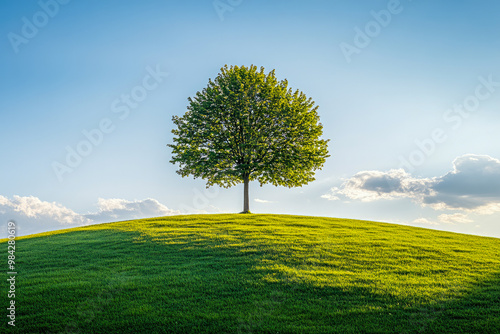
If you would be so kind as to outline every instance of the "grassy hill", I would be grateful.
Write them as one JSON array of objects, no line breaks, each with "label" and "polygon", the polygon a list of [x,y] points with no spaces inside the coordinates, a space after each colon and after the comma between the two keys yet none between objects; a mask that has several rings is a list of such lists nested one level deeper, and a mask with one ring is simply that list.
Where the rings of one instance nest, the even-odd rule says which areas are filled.
[{"label": "grassy hill", "polygon": [[[382,223],[341,219],[277,215],[206,215],[178,216],[103,224],[21,237],[16,240],[16,327],[7,326],[6,310],[7,294],[2,292],[0,299],[3,311],[1,328],[18,333],[500,333],[500,239],[458,234]],[[7,281],[3,279],[2,291],[8,291]],[[6,250],[6,238],[1,247]]]}]

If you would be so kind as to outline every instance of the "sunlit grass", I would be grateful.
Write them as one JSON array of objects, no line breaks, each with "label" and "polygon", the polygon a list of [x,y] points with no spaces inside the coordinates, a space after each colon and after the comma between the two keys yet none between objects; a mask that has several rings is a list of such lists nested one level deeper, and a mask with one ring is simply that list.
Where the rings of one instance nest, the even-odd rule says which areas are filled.
[{"label": "sunlit grass", "polygon": [[[96,225],[18,238],[16,248],[18,272],[16,302],[17,308],[16,329],[19,333],[53,333],[68,332],[91,333],[169,333],[370,333],[491,333],[500,332],[500,240],[389,224],[329,218],[253,214],[249,215],[206,215],[178,216]],[[8,303],[5,293],[2,304]]]}]

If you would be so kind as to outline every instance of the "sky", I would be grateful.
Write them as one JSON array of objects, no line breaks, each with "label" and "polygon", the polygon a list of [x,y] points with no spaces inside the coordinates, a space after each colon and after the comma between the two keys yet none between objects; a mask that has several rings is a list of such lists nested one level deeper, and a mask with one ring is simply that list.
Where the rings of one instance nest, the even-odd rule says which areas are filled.
[{"label": "sky", "polygon": [[267,72],[275,69],[278,79],[287,79],[292,88],[301,90],[315,101],[331,154],[314,181],[302,187],[286,188],[250,183],[251,212],[260,213],[306,215],[371,220],[500,238],[500,69],[497,64],[500,57],[500,3],[496,1],[434,1],[430,0],[350,1],[239,0],[143,1],[52,0],[28,1],[5,0],[0,3],[0,182],[0,224],[5,237],[7,221],[15,219],[19,235],[118,220],[192,213],[237,213],[243,209],[243,184],[228,189],[206,186],[204,179],[183,178],[176,173],[177,166],[171,164],[172,116],[184,114],[190,98],[215,78],[225,64],[264,67]]}]

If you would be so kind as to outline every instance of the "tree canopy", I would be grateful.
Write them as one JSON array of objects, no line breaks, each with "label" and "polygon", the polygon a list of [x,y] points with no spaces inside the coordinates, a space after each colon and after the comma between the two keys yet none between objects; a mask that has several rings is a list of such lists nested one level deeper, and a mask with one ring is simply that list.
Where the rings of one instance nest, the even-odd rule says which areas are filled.
[{"label": "tree canopy", "polygon": [[278,186],[294,187],[306,184],[314,180],[315,170],[321,169],[328,155],[327,140],[321,139],[322,128],[314,101],[298,90],[293,91],[288,85],[287,80],[278,81],[273,70],[266,74],[262,66],[259,72],[256,66],[230,66],[225,65],[214,80],[209,79],[209,84],[192,98],[188,98],[189,104],[186,112],[182,117],[174,116],[173,121],[176,126],[172,131],[174,144],[169,144],[173,151],[171,163],[179,164],[178,174],[184,177],[191,175],[206,179],[207,187],[217,185],[227,188],[244,182],[244,212],[249,212],[248,183],[255,180],[261,185],[269,183]]}]

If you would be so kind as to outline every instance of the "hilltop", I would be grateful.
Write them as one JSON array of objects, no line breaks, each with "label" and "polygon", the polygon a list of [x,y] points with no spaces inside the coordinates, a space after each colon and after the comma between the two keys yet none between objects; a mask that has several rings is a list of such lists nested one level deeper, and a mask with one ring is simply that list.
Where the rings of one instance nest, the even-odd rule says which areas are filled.
[{"label": "hilltop", "polygon": [[[475,236],[376,222],[330,218],[278,215],[238,214],[173,216],[94,225],[21,237],[16,240],[16,327],[7,326],[4,314],[4,326],[14,333],[336,333],[500,333],[500,239]],[[2,292],[2,305],[8,305],[7,294]],[[8,290],[7,282],[3,281],[2,291]]]}]

